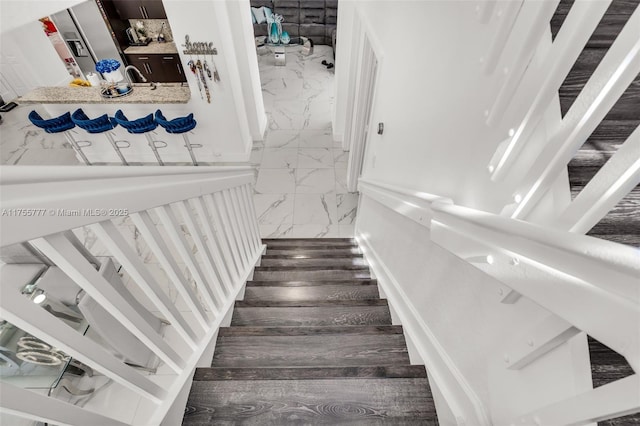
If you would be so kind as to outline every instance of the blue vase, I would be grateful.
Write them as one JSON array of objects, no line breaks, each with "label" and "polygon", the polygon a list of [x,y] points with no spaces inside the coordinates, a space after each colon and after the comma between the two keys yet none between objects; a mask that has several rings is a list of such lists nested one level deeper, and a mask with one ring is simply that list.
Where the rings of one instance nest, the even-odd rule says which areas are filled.
[{"label": "blue vase", "polygon": [[289,44],[291,40],[289,35],[288,32],[283,32],[280,38],[281,38],[281,42],[284,44]]},{"label": "blue vase", "polygon": [[280,41],[280,39],[278,31],[278,27],[276,23],[275,22],[271,24],[271,29],[269,39],[270,42],[274,44],[278,44]]}]

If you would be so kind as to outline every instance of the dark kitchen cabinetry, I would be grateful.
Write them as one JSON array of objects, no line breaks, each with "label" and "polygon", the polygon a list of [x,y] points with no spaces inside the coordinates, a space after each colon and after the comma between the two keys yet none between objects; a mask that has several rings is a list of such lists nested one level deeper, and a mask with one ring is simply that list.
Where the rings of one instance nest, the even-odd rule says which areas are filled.
[{"label": "dark kitchen cabinetry", "polygon": [[167,18],[165,10],[161,1],[157,0],[142,0],[138,1],[132,0],[111,0],[110,3],[112,3],[116,12],[120,19],[165,19]]},{"label": "dark kitchen cabinetry", "polygon": [[[136,55],[126,55],[127,63],[139,69],[148,81],[159,82],[186,82],[186,79],[178,54],[138,54]],[[138,80],[137,74],[132,73],[136,78]]]}]

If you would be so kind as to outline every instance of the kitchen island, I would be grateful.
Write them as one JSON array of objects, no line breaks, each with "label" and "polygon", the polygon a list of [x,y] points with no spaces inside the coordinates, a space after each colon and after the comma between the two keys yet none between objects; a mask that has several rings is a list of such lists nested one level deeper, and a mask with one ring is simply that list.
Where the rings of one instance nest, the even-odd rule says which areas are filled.
[{"label": "kitchen island", "polygon": [[[188,115],[193,109],[188,104],[193,101],[190,89],[186,84],[176,83],[156,83],[155,89],[150,83],[134,83],[131,94],[113,98],[106,98],[101,95],[99,87],[77,87],[61,86],[36,88],[15,101],[21,105],[41,105],[52,118],[81,108],[89,118],[96,118],[105,114],[113,118],[117,110],[122,110],[130,121],[153,114],[159,109],[169,119]],[[119,125],[108,133],[117,141],[124,157],[131,164],[157,164],[157,160],[150,146],[145,134],[131,134]],[[76,126],[71,130],[73,138],[80,142],[90,142],[89,146],[82,147],[82,151],[93,164],[106,164],[113,165],[122,164],[120,159],[104,133],[91,134]],[[156,143],[160,157],[167,164],[191,164],[191,160],[181,135],[169,134],[160,126],[148,133]],[[216,162],[216,155],[212,151],[211,146],[204,143],[202,148],[194,150],[197,160],[204,162]],[[198,134],[202,126],[198,125],[193,131],[194,144],[198,139]]]},{"label": "kitchen island", "polygon": [[171,104],[175,103],[182,104],[189,102],[191,95],[189,87],[178,83],[160,83],[154,88],[147,83],[134,84],[132,92],[125,96],[114,98],[104,98],[100,93],[100,88],[94,87],[38,87],[15,101],[20,104]]}]

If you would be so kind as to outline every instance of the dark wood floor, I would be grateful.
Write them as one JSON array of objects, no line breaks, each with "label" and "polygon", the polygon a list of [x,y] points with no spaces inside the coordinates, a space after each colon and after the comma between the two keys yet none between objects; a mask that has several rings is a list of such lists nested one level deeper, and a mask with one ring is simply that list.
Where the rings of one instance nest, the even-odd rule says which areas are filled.
[{"label": "dark wood floor", "polygon": [[438,425],[437,418],[424,366],[411,366],[402,327],[392,325],[388,304],[379,298],[377,287],[356,245],[349,239],[323,239],[319,240],[264,240],[269,247],[262,263],[247,286],[244,300],[236,303],[231,326],[220,329],[211,368],[197,368],[183,421],[184,425],[226,425],[230,424],[263,425]]},{"label": "dark wood floor", "polygon": [[[572,198],[575,198],[636,128],[640,123],[640,74],[626,90],[568,165],[569,178]],[[566,115],[585,85],[632,14],[639,6],[640,0],[613,0],[561,87],[559,93],[562,115]],[[588,235],[640,248],[640,185],[617,204],[613,210],[589,231]],[[591,362],[593,387],[599,387],[633,374],[633,370],[622,356],[589,336],[589,347]],[[575,0],[561,0],[551,23],[552,36],[556,36]],[[640,413],[602,422],[598,425],[616,426],[640,424]]]}]

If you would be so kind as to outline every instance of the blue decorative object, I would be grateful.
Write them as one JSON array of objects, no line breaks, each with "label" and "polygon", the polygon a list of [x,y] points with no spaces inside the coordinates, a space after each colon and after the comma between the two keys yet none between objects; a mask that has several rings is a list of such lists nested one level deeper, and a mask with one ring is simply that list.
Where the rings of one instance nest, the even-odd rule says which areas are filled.
[{"label": "blue decorative object", "polygon": [[114,59],[105,59],[98,61],[96,64],[96,71],[100,72],[101,73],[106,73],[115,71],[120,68],[121,65],[120,62]]},{"label": "blue decorative object", "polygon": [[271,23],[271,28],[269,37],[269,41],[274,44],[278,44],[280,40],[278,30],[278,26],[276,22]]},{"label": "blue decorative object", "polygon": [[288,32],[283,32],[281,36],[281,42],[284,44],[289,44],[291,40],[289,35]]}]

